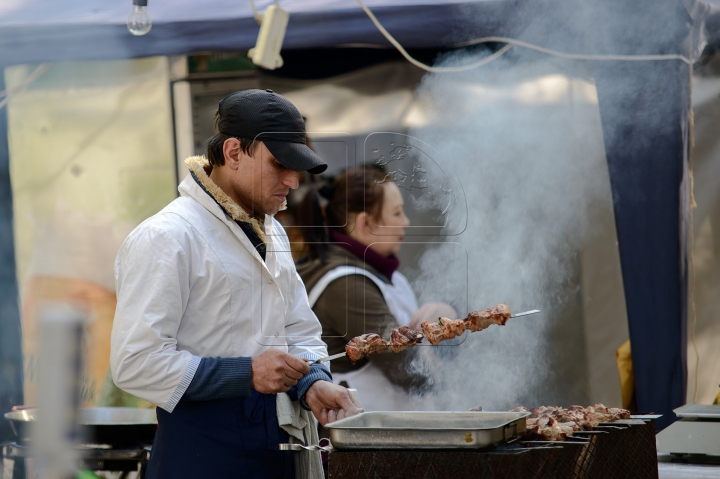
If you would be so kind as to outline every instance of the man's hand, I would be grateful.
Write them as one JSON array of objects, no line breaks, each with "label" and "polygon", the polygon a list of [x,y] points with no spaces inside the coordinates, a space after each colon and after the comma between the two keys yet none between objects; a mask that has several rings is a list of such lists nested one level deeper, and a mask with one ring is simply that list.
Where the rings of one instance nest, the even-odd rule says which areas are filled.
[{"label": "man's hand", "polygon": [[264,394],[273,394],[287,391],[293,386],[306,374],[310,372],[310,367],[307,362],[289,354],[276,349],[269,349],[256,357],[252,358],[252,381],[251,385],[252,389]]},{"label": "man's hand", "polygon": [[361,405],[352,396],[346,388],[324,380],[318,380],[312,384],[305,395],[305,401],[312,411],[317,420],[324,426],[328,423],[363,412]]}]

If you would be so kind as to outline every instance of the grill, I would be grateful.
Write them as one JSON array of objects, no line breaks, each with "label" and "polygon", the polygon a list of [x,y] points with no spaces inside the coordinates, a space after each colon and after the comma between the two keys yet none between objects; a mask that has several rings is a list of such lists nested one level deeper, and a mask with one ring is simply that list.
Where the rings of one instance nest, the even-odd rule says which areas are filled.
[{"label": "grill", "polygon": [[548,478],[569,479],[658,479],[657,455],[655,441],[654,421],[634,419],[597,427],[596,433],[586,435],[587,441],[537,442],[520,442],[485,451],[425,450],[414,449],[392,450],[334,451],[329,458],[329,479],[395,478],[400,479],[482,478],[501,479],[544,479]]},{"label": "grill", "polygon": [[[78,453],[81,469],[112,471],[139,471],[139,478],[144,477],[150,449],[157,427],[155,411],[151,409],[123,408],[83,408],[79,410],[80,433],[87,442],[78,446]],[[3,468],[0,477],[7,479],[20,476],[16,469],[23,471],[25,463],[34,461],[35,453],[31,446],[31,425],[37,418],[38,409],[33,408],[24,408],[4,414],[17,436],[17,442],[0,444]]]}]

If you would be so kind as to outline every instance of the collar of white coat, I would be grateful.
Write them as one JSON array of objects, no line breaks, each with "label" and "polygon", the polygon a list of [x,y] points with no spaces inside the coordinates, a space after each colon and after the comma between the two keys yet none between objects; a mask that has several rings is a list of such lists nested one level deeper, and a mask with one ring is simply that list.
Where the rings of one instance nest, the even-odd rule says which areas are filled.
[{"label": "collar of white coat", "polygon": [[[265,214],[264,228],[257,219],[252,217],[223,191],[208,175],[208,170],[211,170],[208,160],[202,156],[193,156],[184,161],[191,173],[180,185],[178,189],[181,195],[189,196],[198,201],[212,213],[220,219],[224,219],[226,213],[230,215],[233,220],[252,224],[254,230],[262,241],[267,244],[266,232],[272,231],[272,217]],[[281,210],[286,209],[286,202],[281,206]],[[197,182],[193,179],[197,177]]]}]

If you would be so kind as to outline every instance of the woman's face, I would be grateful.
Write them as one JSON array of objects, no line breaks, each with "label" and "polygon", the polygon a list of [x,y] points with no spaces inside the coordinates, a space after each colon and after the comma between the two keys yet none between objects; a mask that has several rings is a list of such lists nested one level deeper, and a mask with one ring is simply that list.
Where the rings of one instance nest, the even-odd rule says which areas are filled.
[{"label": "woman's face", "polygon": [[383,183],[384,192],[383,203],[381,209],[380,216],[376,221],[372,216],[368,216],[369,225],[368,226],[369,231],[374,235],[373,242],[369,248],[384,256],[388,256],[398,253],[404,240],[405,228],[410,225],[410,221],[405,214],[403,208],[404,203],[399,189],[395,183]]}]

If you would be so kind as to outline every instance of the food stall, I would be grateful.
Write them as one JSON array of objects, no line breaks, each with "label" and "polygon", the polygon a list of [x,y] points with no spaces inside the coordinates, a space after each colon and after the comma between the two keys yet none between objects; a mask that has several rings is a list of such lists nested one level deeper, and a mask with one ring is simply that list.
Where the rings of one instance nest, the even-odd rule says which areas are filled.
[{"label": "food stall", "polygon": [[[254,45],[258,29],[249,6],[239,2],[150,4],[154,28],[142,38],[129,35],[123,22],[130,4],[91,10],[82,2],[35,2],[0,10],[0,65],[6,69],[0,86],[11,100],[0,112],[0,167],[3,201],[0,222],[8,237],[0,246],[4,267],[0,286],[5,312],[0,318],[1,351],[15,373],[0,378],[0,405],[5,411],[32,398],[34,304],[45,299],[82,298],[93,312],[83,394],[86,406],[111,405],[151,406],[123,396],[107,382],[106,343],[113,307],[112,259],[121,241],[133,227],[174,198],[178,178],[185,174],[178,160],[202,150],[208,112],[217,97],[235,89],[259,86],[274,89],[310,110],[330,94],[321,84],[263,74],[243,63],[246,51]],[[609,336],[596,350],[607,356],[630,334],[638,410],[663,414],[654,423],[660,430],[675,419],[671,410],[687,403],[687,345],[691,180],[691,66],[680,59],[613,60],[588,58],[575,67],[549,62],[542,73],[514,73],[512,95],[496,87],[503,69],[484,76],[459,78],[455,91],[466,93],[465,103],[497,101],[486,123],[477,122],[451,136],[471,138],[480,127],[514,139],[502,144],[510,152],[537,123],[527,122],[515,136],[500,129],[527,116],[517,109],[503,117],[506,106],[549,104],[573,113],[563,117],[568,154],[561,163],[536,163],[560,171],[552,182],[503,183],[519,192],[571,184],[561,169],[573,168],[572,155],[600,158],[608,191],[602,211],[610,232],[601,242],[608,256],[586,261],[582,253],[557,267],[583,276],[555,286],[566,296],[544,305],[522,304],[526,308],[569,304],[567,317],[594,306],[594,323],[561,322],[551,331],[527,329],[543,342],[549,336],[566,338],[558,360],[549,363],[565,389],[543,398],[597,397],[592,385],[615,381],[612,360],[591,368],[594,355],[588,354],[579,375],[572,358],[584,356],[584,344],[595,347],[596,336]],[[484,36],[512,37],[553,50],[581,55],[673,55],[694,60],[714,40],[710,26],[718,11],[712,2],[652,2],[617,16],[610,9],[575,11],[563,2],[368,2],[388,30],[415,54],[445,55]],[[468,164],[447,159],[482,152],[487,159],[499,151],[480,144],[454,150],[441,140],[449,129],[431,120],[434,114],[449,126],[455,118],[469,118],[460,96],[448,97],[450,108],[422,105],[422,100],[437,98],[449,85],[399,68],[376,66],[373,75],[357,78],[352,89],[347,78],[334,78],[336,103],[349,90],[357,94],[345,106],[377,99],[378,104],[347,118],[369,117],[375,108],[388,116],[390,101],[402,112],[384,129],[373,123],[348,134],[352,141],[321,134],[312,139],[333,158],[333,144],[352,145],[352,162],[372,157],[364,140],[375,131],[392,131],[422,139],[440,150],[434,162],[449,181],[461,180],[464,190],[454,189],[467,207],[453,209],[460,219],[451,224],[462,248],[443,238],[443,258],[453,264],[465,262],[466,291],[447,291],[469,311],[491,297],[506,295],[530,303],[548,290],[528,292],[527,282],[509,281],[496,289],[467,273],[487,264],[474,262],[476,242],[461,226],[493,209],[469,191],[477,184],[462,173]],[[284,44],[288,66],[294,50],[299,56],[296,65],[334,49],[356,61],[389,46],[359,7],[339,2],[287,2],[291,18]],[[573,289],[581,280],[600,288],[608,285],[594,275],[610,257],[613,306],[604,310]],[[530,243],[534,235],[529,217],[511,234]],[[406,75],[392,98],[378,95],[400,71]],[[202,58],[237,63],[223,71],[197,65]],[[537,65],[545,54],[524,52],[513,58]],[[48,144],[60,145],[61,162],[49,161]],[[665,28],[641,28],[650,14]],[[338,116],[328,116],[318,129],[325,134]],[[85,113],[75,118],[65,116],[70,103]],[[498,375],[479,376],[485,383],[509,374],[499,366]],[[522,267],[517,261],[496,263],[498,277],[508,265]],[[485,176],[502,182],[491,170],[499,165],[488,161]],[[317,107],[308,122],[319,121],[324,110]],[[490,252],[501,252],[501,243],[488,242]],[[582,192],[570,191],[564,201],[582,197]],[[562,207],[563,198],[553,198],[548,207]],[[440,56],[438,65],[463,60]],[[552,157],[560,148],[532,153]],[[601,329],[613,320],[614,334]],[[437,283],[426,282],[424,290],[438,289]],[[518,394],[511,399],[521,401],[534,396]],[[556,128],[550,138],[563,142]],[[363,78],[373,78],[372,86],[362,85]],[[629,424],[631,432],[645,426]],[[12,437],[4,423],[4,438]],[[217,56],[190,54],[208,51]]]}]

